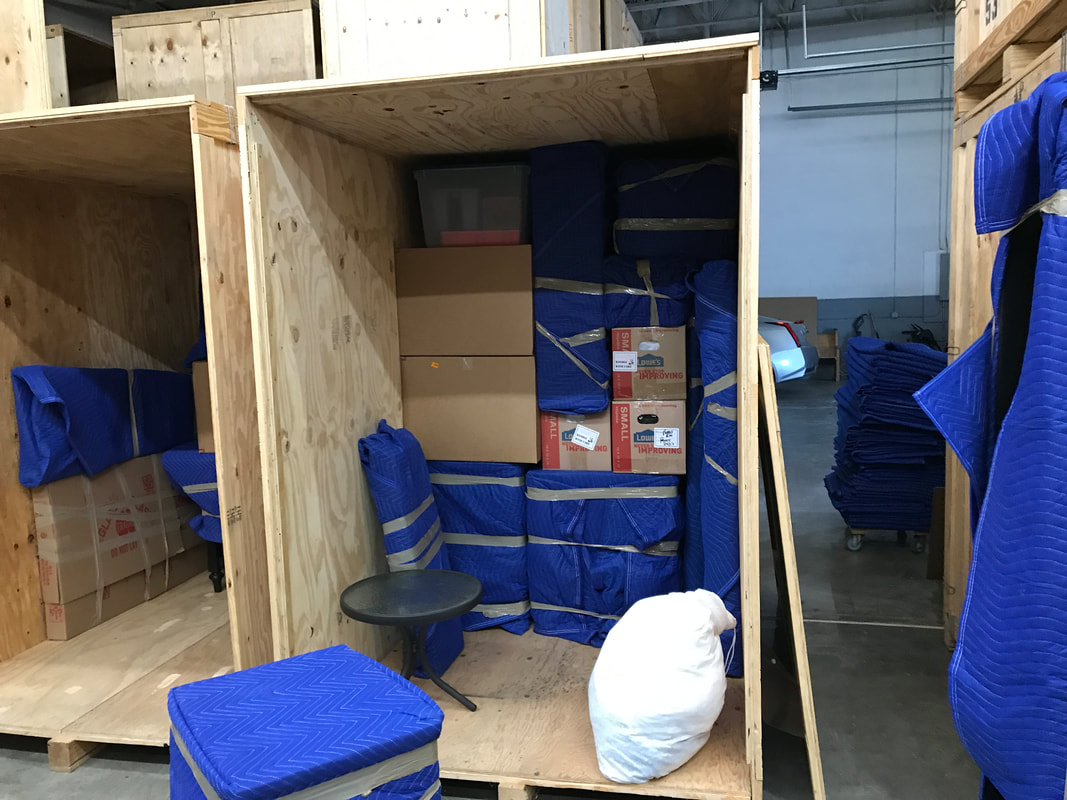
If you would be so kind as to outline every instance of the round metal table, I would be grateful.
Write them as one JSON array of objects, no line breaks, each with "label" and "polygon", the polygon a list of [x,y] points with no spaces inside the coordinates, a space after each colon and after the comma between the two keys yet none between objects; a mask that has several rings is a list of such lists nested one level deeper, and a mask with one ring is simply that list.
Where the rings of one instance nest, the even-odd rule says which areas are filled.
[{"label": "round metal table", "polygon": [[435,671],[425,655],[425,640],[429,625],[455,618],[471,610],[482,600],[481,582],[466,573],[444,570],[423,569],[388,573],[367,578],[349,586],[340,595],[340,608],[349,618],[365,623],[400,627],[404,637],[402,675],[409,679],[419,664],[433,682],[471,711],[476,710],[476,704],[443,680]]}]

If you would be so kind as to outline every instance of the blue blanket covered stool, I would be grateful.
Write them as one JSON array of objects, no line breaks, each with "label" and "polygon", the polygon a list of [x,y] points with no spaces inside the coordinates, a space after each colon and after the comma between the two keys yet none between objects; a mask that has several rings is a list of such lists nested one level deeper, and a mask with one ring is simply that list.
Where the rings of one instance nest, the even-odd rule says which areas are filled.
[{"label": "blue blanket covered stool", "polygon": [[169,692],[168,709],[171,723],[170,800],[263,800],[298,796],[344,800],[366,797],[376,800],[439,800],[441,794],[437,746],[444,713],[423,691],[382,665],[342,645],[246,670],[178,687]]}]

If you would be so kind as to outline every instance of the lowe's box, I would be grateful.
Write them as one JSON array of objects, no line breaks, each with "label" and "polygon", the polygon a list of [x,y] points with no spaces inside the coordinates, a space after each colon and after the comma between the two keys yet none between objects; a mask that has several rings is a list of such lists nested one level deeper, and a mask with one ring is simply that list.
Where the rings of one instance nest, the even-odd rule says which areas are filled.
[{"label": "lowe's box", "polygon": [[684,327],[629,327],[612,329],[612,346],[613,396],[615,400],[632,399],[684,400],[686,396],[686,333]]},{"label": "lowe's box", "polygon": [[611,416],[608,409],[597,414],[585,415],[568,415],[542,411],[541,419],[542,467],[550,470],[611,471],[612,456],[611,451]]},{"label": "lowe's box", "polygon": [[619,473],[660,474],[683,475],[686,471],[686,455],[685,446],[686,422],[684,401],[633,400],[612,402],[612,419],[613,471]]}]

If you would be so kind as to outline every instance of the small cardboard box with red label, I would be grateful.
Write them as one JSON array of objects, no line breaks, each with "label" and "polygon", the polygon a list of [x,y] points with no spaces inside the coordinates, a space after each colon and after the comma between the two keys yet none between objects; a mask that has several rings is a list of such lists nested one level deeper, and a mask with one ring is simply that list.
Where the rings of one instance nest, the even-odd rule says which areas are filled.
[{"label": "small cardboard box with red label", "polygon": [[542,468],[549,469],[592,471],[612,471],[611,436],[611,414],[606,410],[598,414],[588,415],[568,415],[545,412],[541,413]]},{"label": "small cardboard box with red label", "polygon": [[686,396],[686,371],[685,328],[644,327],[612,328],[613,372],[613,396],[615,400],[640,399],[684,400]]},{"label": "small cardboard box with red label", "polygon": [[613,471],[619,473],[658,474],[682,475],[686,470],[685,434],[686,430],[685,401],[633,400],[612,402],[612,421]]}]

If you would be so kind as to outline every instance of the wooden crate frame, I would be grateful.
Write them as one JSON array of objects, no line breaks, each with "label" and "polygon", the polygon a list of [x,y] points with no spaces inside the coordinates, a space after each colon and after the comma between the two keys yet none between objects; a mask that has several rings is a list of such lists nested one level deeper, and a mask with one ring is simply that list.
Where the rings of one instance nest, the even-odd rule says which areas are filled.
[{"label": "wooden crate frame", "polygon": [[[339,614],[336,597],[347,584],[385,569],[382,536],[357,453],[358,439],[374,430],[380,418],[402,423],[394,273],[395,249],[414,245],[409,162],[425,156],[510,151],[585,139],[599,139],[614,147],[733,133],[739,138],[741,170],[741,237],[739,283],[738,403],[742,610],[745,639],[742,736],[746,778],[741,787],[708,785],[687,793],[666,781],[656,785],[659,794],[704,799],[762,795],[757,407],[758,132],[759,100],[757,36],[744,36],[559,58],[493,71],[349,84],[314,82],[253,88],[241,93],[239,108],[246,180],[249,271],[275,658],[342,642],[380,659],[391,646],[387,635]],[[593,775],[587,788],[631,792]]]},{"label": "wooden crate frame", "polygon": [[[0,309],[0,426],[7,444],[0,455],[0,608],[0,732],[53,737],[66,736],[88,709],[128,707],[130,717],[89,725],[76,740],[127,742],[126,726],[144,706],[135,696],[121,694],[174,658],[204,662],[185,653],[213,633],[213,658],[242,668],[272,659],[254,386],[239,155],[231,109],[186,97],[0,116],[0,273],[4,302]],[[18,451],[10,369],[21,364],[42,363],[73,366],[180,369],[184,354],[197,337],[197,292],[202,292],[205,309],[228,591],[208,604],[194,590],[181,586],[67,642],[46,642],[34,540],[34,515],[29,491],[18,484]],[[182,619],[182,647],[156,624],[132,623],[152,612]],[[27,673],[33,686],[63,686],[72,668],[81,676],[77,692],[55,691],[43,695],[25,690]],[[135,741],[162,745],[168,739],[165,719]],[[212,619],[199,608],[222,602],[228,613]],[[56,750],[72,759],[81,751],[68,742]],[[227,637],[220,657],[217,636]]]}]

